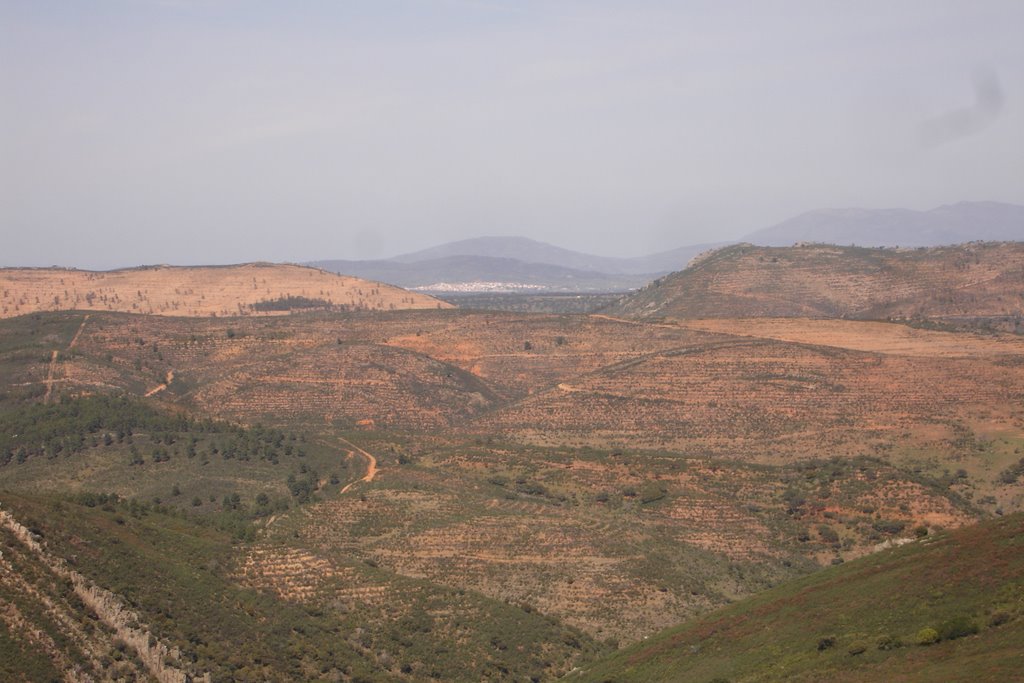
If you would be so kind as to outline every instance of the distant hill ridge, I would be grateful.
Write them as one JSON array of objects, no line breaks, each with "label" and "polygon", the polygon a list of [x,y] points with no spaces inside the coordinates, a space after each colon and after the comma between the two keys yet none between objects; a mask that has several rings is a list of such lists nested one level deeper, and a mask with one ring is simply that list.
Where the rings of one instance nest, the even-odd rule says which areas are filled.
[{"label": "distant hill ridge", "polygon": [[184,267],[172,266],[149,266],[103,272],[53,268],[0,268],[0,317],[9,317],[41,311],[74,310],[116,311],[178,316],[219,316],[285,313],[296,307],[323,306],[353,310],[386,310],[428,308],[448,308],[452,306],[431,297],[392,286],[298,265],[259,263],[241,265]]},{"label": "distant hill ridge", "polygon": [[552,292],[612,292],[636,289],[658,276],[682,268],[697,254],[719,245],[691,245],[649,256],[626,258],[604,257],[573,251],[523,237],[481,237],[453,242],[387,259],[375,260],[318,260],[307,264],[327,270],[385,282],[404,287],[430,289],[433,285],[481,282],[516,282]]},{"label": "distant hill ridge", "polygon": [[523,237],[492,236],[462,240],[394,257],[390,261],[411,264],[420,263],[440,258],[455,256],[475,256],[514,259],[525,263],[553,265],[576,270],[615,274],[642,275],[667,272],[681,268],[696,254],[724,243],[690,245],[641,257],[605,257],[574,251]]},{"label": "distant hill ridge", "polygon": [[[439,283],[516,282],[552,292],[611,292],[632,290],[668,272],[683,270],[697,255],[733,243],[726,241],[689,245],[640,257],[609,257],[579,252],[524,237],[508,236],[487,236],[456,241],[386,259],[372,260],[320,260],[308,264],[327,270],[390,283],[405,287],[428,288]],[[824,209],[807,212],[776,225],[749,233],[742,241],[767,246],[785,246],[805,242],[869,246],[932,246],[956,244],[977,240],[1004,241],[1024,239],[1024,206],[994,202],[962,202],[924,211],[904,209]]]},{"label": "distant hill ridge", "polygon": [[637,318],[810,317],[889,318],[947,320],[978,318],[1001,319],[1017,328],[1024,313],[1024,242],[1002,242],[916,249],[868,248],[813,244],[791,247],[761,247],[743,243],[721,249],[683,271],[662,278],[607,308],[606,314]]},{"label": "distant hill ridge", "polygon": [[1024,240],[1024,206],[995,202],[960,202],[924,211],[901,209],[823,209],[807,212],[772,226],[747,234],[742,241],[767,246],[789,246],[799,242],[820,242],[834,244],[869,246],[898,246],[909,247],[951,245],[974,241],[1005,241]]},{"label": "distant hill ridge", "polygon": [[351,273],[364,278],[393,284],[401,287],[430,289],[439,283],[511,282],[534,286],[545,290],[566,291],[625,291],[641,287],[657,275],[610,274],[543,263],[529,263],[512,258],[472,255],[450,255],[413,263],[405,263],[387,260],[369,261],[344,261],[340,260],[311,262],[313,266],[332,272]]}]

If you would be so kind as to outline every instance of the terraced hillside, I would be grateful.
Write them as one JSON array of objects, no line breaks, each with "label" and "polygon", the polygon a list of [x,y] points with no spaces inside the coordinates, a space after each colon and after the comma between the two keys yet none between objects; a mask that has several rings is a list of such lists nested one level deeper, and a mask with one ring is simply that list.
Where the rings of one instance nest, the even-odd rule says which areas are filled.
[{"label": "terraced hillside", "polygon": [[604,310],[609,315],[632,318],[676,318],[822,317],[866,319],[921,319],[958,324],[981,321],[1011,331],[1024,330],[1024,242],[972,243],[958,246],[914,249],[872,249],[814,244],[781,248],[756,247],[748,244],[725,247],[680,272],[660,279]]},{"label": "terraced hillside", "polygon": [[379,283],[294,265],[253,263],[233,266],[195,267],[158,266],[99,272],[52,268],[0,269],[0,317],[6,318],[41,311],[81,310],[130,312],[169,316],[227,316],[286,313],[294,309],[323,307],[351,310],[380,310],[446,308],[450,305],[428,296]]},{"label": "terraced hillside", "polygon": [[0,328],[0,372],[11,400],[52,400],[63,392],[122,390],[225,419],[318,429],[388,429],[423,435],[440,428],[470,437],[503,436],[516,442],[550,446],[667,449],[695,457],[717,457],[769,464],[832,457],[875,456],[940,477],[964,470],[956,486],[970,486],[987,509],[1021,503],[998,482],[1003,471],[1019,460],[1024,428],[1024,343],[1019,336],[923,331],[892,324],[803,320],[799,330],[775,333],[752,324],[743,337],[735,326],[720,332],[666,324],[645,324],[591,316],[520,315],[434,311],[414,313],[297,316],[219,320],[143,316],[63,314],[14,320]]},{"label": "terraced hillside", "polygon": [[[213,417],[250,425],[244,437],[227,428],[135,427],[129,444],[108,429],[32,449],[16,443],[0,473],[0,486],[40,495],[107,493],[138,497],[218,525],[240,541],[225,581],[294,604],[372,617],[389,612],[400,620],[445,591],[459,591],[578,629],[594,641],[627,642],[822,566],[854,559],[885,543],[1023,508],[1024,486],[1017,471],[1024,443],[1021,394],[1024,342],[1019,336],[921,330],[891,323],[782,319],[732,324],[711,320],[672,324],[587,316],[528,315],[436,310],[215,319],[99,313],[47,313],[0,322],[0,377],[4,382],[3,411],[78,410],[75,396],[123,392],[159,413]],[[430,622],[455,638],[466,615],[434,606]],[[424,581],[434,597],[418,603]],[[366,473],[367,453],[374,457],[374,477]],[[549,679],[562,665],[538,668]]]},{"label": "terraced hillside", "polygon": [[819,681],[992,682],[1019,680],[1024,660],[1024,519],[1020,514],[932,537],[796,580],[652,637],[619,652],[570,679],[584,681],[732,681],[740,683],[763,681]]},{"label": "terraced hillside", "polygon": [[941,450],[951,455],[958,449],[950,446],[960,432],[1019,433],[1024,420],[1021,406],[1024,375],[1015,357],[937,359],[873,353],[758,339],[735,339],[707,344],[695,344],[634,358],[571,378],[480,419],[479,424],[534,443],[655,447],[766,462],[775,458],[874,453],[896,449]]},{"label": "terraced hillside", "polygon": [[399,681],[553,678],[609,649],[576,630],[548,617],[468,592],[401,577],[351,557],[330,563],[312,559],[311,553],[281,545],[256,549],[235,545],[225,533],[153,505],[111,500],[99,506],[60,497],[36,497],[4,493],[0,525],[5,550],[0,565],[0,662],[6,680],[153,680],[268,681],[320,680]]},{"label": "terraced hillside", "polygon": [[297,531],[324,558],[356,555],[399,574],[455,585],[551,614],[595,636],[629,643],[650,632],[652,626],[702,612],[821,565],[855,557],[892,538],[913,534],[912,529],[956,526],[974,520],[978,511],[934,481],[911,475],[873,459],[815,461],[795,466],[756,466],[683,457],[668,453],[526,448],[501,443],[439,442],[421,448],[375,439],[366,446],[378,454],[381,465],[372,486],[360,487],[360,497],[341,497],[312,506],[274,527],[270,537],[284,540]]}]

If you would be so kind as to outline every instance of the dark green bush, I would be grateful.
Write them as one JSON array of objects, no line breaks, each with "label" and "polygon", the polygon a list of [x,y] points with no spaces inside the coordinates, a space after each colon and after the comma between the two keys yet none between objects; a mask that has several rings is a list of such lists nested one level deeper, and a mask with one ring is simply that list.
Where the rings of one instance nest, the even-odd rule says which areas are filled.
[{"label": "dark green bush", "polygon": [[902,641],[898,636],[888,635],[883,635],[878,638],[876,643],[879,650],[887,651],[899,648],[903,645]]},{"label": "dark green bush", "polygon": [[976,622],[968,616],[959,616],[945,621],[940,624],[937,630],[940,639],[945,640],[951,640],[978,633],[979,628]]},{"label": "dark green bush", "polygon": [[877,520],[871,525],[875,530],[881,533],[890,534],[890,535],[900,533],[905,528],[906,524],[905,522],[896,520]]},{"label": "dark green bush", "polygon": [[996,627],[1007,623],[1012,619],[1012,615],[1006,611],[997,611],[991,615],[988,623],[990,627]]},{"label": "dark green bush", "polygon": [[654,482],[649,482],[643,486],[640,495],[641,504],[647,504],[661,499],[665,497],[666,493],[661,486]]}]

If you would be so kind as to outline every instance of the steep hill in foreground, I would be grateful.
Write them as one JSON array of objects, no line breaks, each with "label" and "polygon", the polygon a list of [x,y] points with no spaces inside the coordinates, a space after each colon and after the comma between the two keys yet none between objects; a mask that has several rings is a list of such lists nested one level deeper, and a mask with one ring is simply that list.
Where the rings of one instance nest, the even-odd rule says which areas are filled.
[{"label": "steep hill in foreground", "polygon": [[215,316],[283,313],[293,309],[323,307],[357,310],[379,310],[449,308],[449,304],[425,295],[406,291],[396,287],[301,266],[281,264],[244,264],[231,266],[184,267],[159,266],[100,272],[63,269],[0,269],[0,317],[9,317],[42,311],[77,310],[113,311],[175,316]]},{"label": "steep hill in foreground", "polygon": [[580,675],[576,681],[730,681],[734,683],[762,681],[970,681],[974,682],[1019,680],[1024,666],[1024,516],[1018,514],[923,540],[798,579],[668,631],[619,652]]},{"label": "steep hill in foreground", "polygon": [[[0,506],[0,681],[199,681],[244,683],[298,681],[336,681],[525,680],[566,670],[609,650],[584,634],[549,617],[467,591],[458,591],[420,580],[403,578],[347,556],[330,562],[287,544],[264,545],[251,554],[214,523],[203,524],[158,505],[104,496],[68,498],[23,496],[3,493]],[[330,601],[310,599],[315,586],[332,595]]]},{"label": "steep hill in foreground", "polygon": [[1024,309],[1024,242],[1003,242],[905,250],[811,245],[777,248],[738,245],[721,249],[685,270],[660,279],[603,311],[610,315],[637,318],[843,317],[865,319],[927,319],[951,322],[987,320],[1008,328],[1018,328]]}]

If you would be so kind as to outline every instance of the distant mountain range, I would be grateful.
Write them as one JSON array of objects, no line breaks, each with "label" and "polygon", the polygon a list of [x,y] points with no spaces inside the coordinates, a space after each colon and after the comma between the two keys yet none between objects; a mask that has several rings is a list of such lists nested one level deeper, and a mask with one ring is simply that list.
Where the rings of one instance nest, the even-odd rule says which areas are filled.
[{"label": "distant mountain range", "polygon": [[[634,290],[663,275],[684,269],[695,256],[736,242],[724,242],[690,245],[641,257],[622,258],[598,256],[570,250],[523,237],[481,237],[452,242],[382,260],[320,260],[306,264],[330,271],[423,291],[468,291],[483,288],[493,291],[612,292]],[[1024,206],[993,202],[963,202],[926,211],[902,209],[824,209],[812,211],[748,234],[741,241],[764,246],[786,246],[803,242],[866,246],[935,246],[977,241],[1024,241]]]},{"label": "distant mountain range", "polygon": [[415,252],[394,257],[388,261],[410,264],[424,263],[435,259],[456,256],[473,256],[512,259],[525,263],[552,265],[575,270],[601,273],[627,275],[645,275],[668,272],[684,267],[689,260],[700,253],[719,246],[724,246],[727,242],[691,245],[646,256],[626,258],[597,256],[566,249],[523,237],[482,237],[453,242]]},{"label": "distant mountain range", "polygon": [[822,209],[805,213],[773,226],[746,235],[742,241],[762,246],[788,246],[801,242],[811,242],[872,247],[879,246],[903,246],[908,247],[949,245],[975,241],[1024,241],[1024,206],[993,202],[961,202],[925,211],[902,209]]},{"label": "distant mountain range", "polygon": [[[513,258],[466,254],[462,255],[449,255],[416,262],[402,262],[395,260],[357,261],[323,261],[310,264],[328,271],[340,273],[361,273],[358,277],[379,281],[406,288],[439,291],[443,291],[462,283],[491,283],[491,289],[538,291],[624,291],[641,287],[652,278],[647,274],[637,275],[579,269],[541,262],[530,262]],[[541,247],[555,248],[538,242]]]},{"label": "distant mountain range", "polygon": [[604,257],[573,251],[523,237],[483,237],[453,242],[384,260],[328,260],[311,262],[307,264],[325,270],[425,291],[457,291],[459,284],[487,282],[493,291],[604,292],[626,291],[638,288],[657,277],[683,268],[694,256],[728,243],[692,245],[644,257],[624,258]]}]

